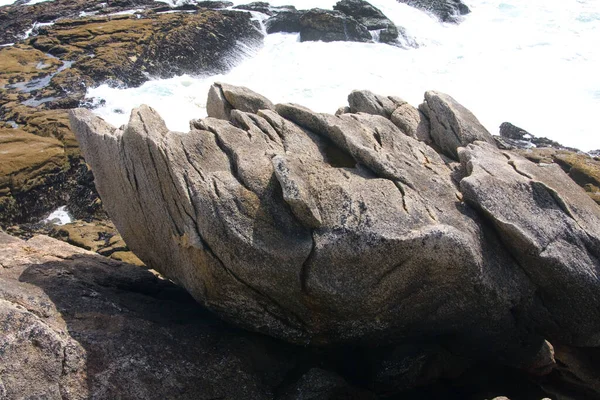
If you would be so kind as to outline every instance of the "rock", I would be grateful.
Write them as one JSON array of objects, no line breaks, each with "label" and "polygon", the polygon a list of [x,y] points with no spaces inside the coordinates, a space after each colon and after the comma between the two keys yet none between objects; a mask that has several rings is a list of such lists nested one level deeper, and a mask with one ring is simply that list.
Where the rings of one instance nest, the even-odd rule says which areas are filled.
[{"label": "rock", "polygon": [[[420,365],[423,341],[439,343],[460,359],[490,361],[545,375],[552,367],[548,341],[578,346],[600,345],[597,289],[600,209],[558,166],[538,166],[518,156],[477,140],[457,150],[462,165],[446,160],[431,147],[406,134],[384,116],[364,113],[320,114],[295,104],[281,104],[252,112],[231,107],[228,121],[211,117],[193,122],[189,133],[170,132],[155,111],[145,105],[133,111],[129,124],[116,129],[84,109],[72,110],[71,122],[86,158],[94,170],[97,188],[113,221],[132,250],[148,265],[186,288],[199,302],[234,324],[300,344],[333,345],[367,343],[415,346],[414,366]],[[473,131],[474,116],[446,97],[428,92],[429,114],[449,125]],[[220,85],[224,99],[228,92],[254,97],[253,93]],[[410,383],[430,370],[414,367],[407,376]],[[407,387],[401,377],[389,387]],[[458,368],[451,362],[444,372]],[[386,98],[403,105],[398,98]]]},{"label": "rock", "polygon": [[401,130],[406,134],[428,144],[432,144],[432,139],[430,133],[430,124],[428,119],[421,111],[407,103],[399,105],[391,116],[391,121]]},{"label": "rock", "polygon": [[[37,28],[28,39],[22,39],[15,46],[0,48],[0,85],[5,86],[0,95],[0,118],[7,123],[7,128],[16,128],[41,137],[55,138],[63,144],[64,168],[60,174],[48,174],[47,179],[30,180],[33,186],[14,197],[16,191],[1,200],[5,211],[0,218],[2,226],[37,222],[51,211],[66,204],[75,218],[87,220],[105,217],[93,183],[93,177],[80,157],[77,143],[70,129],[65,108],[77,107],[83,101],[88,87],[108,82],[113,85],[136,86],[148,80],[150,76],[170,77],[176,74],[224,71],[230,67],[230,55],[235,54],[241,43],[247,46],[258,45],[263,37],[248,13],[228,11],[210,11],[202,7],[224,6],[212,1],[193,6],[190,13],[157,13],[146,10],[156,2],[141,0],[112,2],[103,6],[94,2],[55,0],[49,3],[0,7],[0,25],[4,30],[1,34],[12,35],[23,27],[28,30],[34,21],[48,22],[60,17],[53,25]],[[99,15],[122,11],[119,7],[147,9],[134,15]],[[81,11],[98,14],[80,17]],[[0,173],[0,180],[13,179]]]},{"label": "rock", "polygon": [[[265,97],[245,87],[234,86],[222,83],[215,83],[210,87],[207,102],[207,115],[210,117],[230,121],[232,110],[238,110],[243,112],[256,113],[260,110],[269,110],[274,109],[274,105]],[[191,127],[194,128],[194,121],[191,121]]]},{"label": "rock", "polygon": [[407,135],[427,143],[431,143],[430,130],[429,122],[426,116],[417,109],[398,97],[392,96],[387,97],[375,94],[366,90],[355,90],[348,97],[348,101],[350,106],[348,112],[355,113],[362,112],[374,115],[379,115],[389,119],[403,132]]},{"label": "rock", "polygon": [[40,51],[27,46],[19,45],[0,48],[0,67],[2,72],[0,75],[0,84],[4,87],[10,84],[20,83],[25,87],[31,81],[42,77],[57,70],[63,64],[57,59],[49,56]]},{"label": "rock", "polygon": [[458,154],[457,149],[478,140],[483,141],[495,146],[495,142],[492,136],[470,111],[464,107],[451,97],[445,94],[432,91],[425,92],[425,103],[422,105],[421,109],[428,118],[431,125],[431,136],[433,141],[442,151],[446,155],[456,160],[458,159]]},{"label": "rock", "polygon": [[217,83],[216,86],[220,87],[224,97],[234,110],[235,109],[245,112],[256,113],[260,110],[270,110],[274,109],[273,103],[265,97],[245,87],[235,86],[223,83]]},{"label": "rock", "polygon": [[557,344],[555,347],[556,357],[559,362],[556,372],[558,382],[555,381],[545,382],[544,387],[548,392],[554,394],[556,398],[583,398],[596,399],[600,398],[600,380],[597,372],[600,367],[600,349],[596,347],[594,348],[579,348]]},{"label": "rock", "polygon": [[367,90],[354,90],[348,97],[348,101],[351,113],[355,113],[362,112],[374,115],[379,115],[389,119],[397,107],[399,103],[393,99],[375,94]]},{"label": "rock", "polygon": [[248,4],[240,5],[239,5],[232,8],[251,11],[260,12],[264,14],[271,15],[273,14],[270,8],[271,8],[270,4],[267,2],[253,2]]},{"label": "rock", "polygon": [[369,30],[382,30],[379,32],[380,42],[387,43],[393,42],[397,39],[399,34],[398,30],[393,22],[383,14],[383,12],[366,1],[362,0],[340,0],[332,8],[352,17],[367,28]]},{"label": "rock", "polygon": [[297,11],[291,10],[289,11],[283,11],[279,12],[265,21],[266,30],[268,34],[276,33],[280,32],[289,33],[296,33],[301,31],[300,19],[306,12],[305,10]]},{"label": "rock", "polygon": [[[54,203],[60,195],[55,193],[51,188],[54,183],[63,179],[69,165],[62,143],[55,138],[44,138],[16,129],[10,129],[0,128],[0,154],[2,154],[2,162],[0,166],[0,223],[7,224],[17,220],[29,220],[33,216],[40,215],[40,207],[43,211],[48,207],[47,202]],[[30,208],[21,207],[25,197],[34,198],[37,205]]]},{"label": "rock", "polygon": [[[549,147],[574,151],[578,150],[570,148],[564,146],[559,143],[544,137],[537,137],[522,129],[508,122],[505,122],[500,125],[500,134],[502,143],[511,150],[514,149],[527,149],[533,147]],[[499,138],[495,138],[497,142]]]},{"label": "rock", "polygon": [[455,23],[460,22],[460,17],[469,13],[470,13],[470,9],[460,0],[398,0],[399,2],[404,3],[410,6],[424,10],[431,13],[437,17],[443,22],[450,22]]},{"label": "rock", "polygon": [[600,204],[600,160],[583,153],[564,149],[546,148],[532,148],[524,150],[515,150],[515,152],[532,161],[540,164],[555,163],[559,165],[577,184],[584,188],[587,193],[596,203]]},{"label": "rock", "polygon": [[326,42],[341,41],[370,42],[372,38],[367,28],[352,18],[338,11],[334,11],[315,8],[308,11],[300,17],[300,41],[322,41]]},{"label": "rock", "polygon": [[501,152],[488,143],[476,142],[460,150],[459,156],[468,176],[460,181],[461,191],[465,199],[494,225],[503,242],[538,289],[533,300],[533,317],[539,322],[539,328],[548,338],[578,346],[600,346],[600,336],[596,322],[600,317],[599,309],[588,306],[600,300],[598,289],[600,266],[600,208],[556,164],[536,165],[521,157],[507,152]]},{"label": "rock", "polygon": [[110,221],[93,221],[93,223],[82,221],[75,221],[64,225],[54,227],[50,233],[51,236],[57,238],[75,246],[98,253],[104,256],[122,261],[139,266],[143,266],[143,262],[130,252],[126,244],[121,237],[114,226]]},{"label": "rock", "polygon": [[281,12],[292,12],[297,10],[294,6],[272,6],[267,2],[258,2],[253,2],[248,4],[240,5],[233,7],[234,9],[238,9],[251,11],[258,12],[271,16],[277,14]]},{"label": "rock", "polygon": [[297,400],[304,399],[319,400],[338,399],[361,400],[376,400],[378,397],[371,393],[348,384],[344,378],[333,372],[317,368],[312,368],[303,375],[292,386],[285,389],[282,395],[277,397],[277,400]]},{"label": "rock", "polygon": [[[0,365],[1,393],[4,398],[86,399],[95,398],[165,399],[170,398],[189,399],[232,398],[272,399],[274,391],[296,366],[298,351],[292,347],[265,337],[235,330],[216,319],[200,307],[184,290],[144,269],[108,259],[45,236],[38,236],[26,242],[0,232],[0,340],[3,361]],[[285,384],[293,384],[293,380],[286,380]]]},{"label": "rock", "polygon": [[216,11],[202,10],[195,13],[173,13],[150,15],[144,18],[133,16],[112,16],[60,21],[48,28],[45,35],[32,38],[29,43],[34,47],[73,62],[74,66],[97,85],[111,79],[129,86],[137,86],[149,79],[150,75],[159,76],[164,78],[185,73],[196,74],[202,72],[224,72],[230,68],[222,55],[236,51],[239,41],[251,46],[257,46],[262,39],[262,35],[251,22],[250,14],[230,11]]}]

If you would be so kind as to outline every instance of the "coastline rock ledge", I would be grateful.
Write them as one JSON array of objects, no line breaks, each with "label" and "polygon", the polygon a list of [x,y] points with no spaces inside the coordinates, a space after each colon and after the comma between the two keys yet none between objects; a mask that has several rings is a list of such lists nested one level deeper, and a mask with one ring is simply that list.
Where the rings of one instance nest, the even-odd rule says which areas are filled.
[{"label": "coastline rock ledge", "polygon": [[117,129],[84,108],[71,111],[71,124],[87,162],[91,165],[106,210],[131,249],[147,265],[186,288],[194,298],[225,319],[243,327],[300,344],[397,343],[437,338],[459,355],[499,360],[505,364],[540,370],[553,362],[549,342],[573,346],[600,347],[600,207],[556,165],[535,164],[511,152],[497,149],[490,135],[470,112],[448,95],[429,91],[418,110],[400,99],[358,90],[349,96],[350,106],[334,115],[317,113],[296,104],[275,104],[251,90],[221,83],[211,87],[208,118],[191,121],[189,133],[171,132],[155,110],[145,105],[133,110],[128,124]]}]

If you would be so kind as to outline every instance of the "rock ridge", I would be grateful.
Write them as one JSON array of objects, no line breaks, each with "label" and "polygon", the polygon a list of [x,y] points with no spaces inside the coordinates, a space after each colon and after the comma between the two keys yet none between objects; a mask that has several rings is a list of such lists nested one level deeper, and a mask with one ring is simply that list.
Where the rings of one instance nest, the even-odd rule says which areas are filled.
[{"label": "rock ridge", "polygon": [[113,221],[131,249],[147,264],[186,288],[202,304],[237,325],[297,343],[327,344],[407,341],[416,336],[450,338],[455,352],[520,366],[533,365],[546,340],[577,346],[600,346],[599,311],[598,277],[600,269],[600,208],[558,166],[539,165],[495,146],[493,139],[470,112],[448,95],[429,91],[418,110],[397,97],[383,97],[367,91],[353,92],[349,97],[350,106],[335,115],[317,113],[296,104],[274,104],[249,89],[219,83],[210,88],[208,118],[192,121],[190,133],[170,132],[158,114],[147,105],[133,110],[129,125],[116,129],[83,108],[71,111],[71,123],[86,159],[95,171],[97,188]]}]

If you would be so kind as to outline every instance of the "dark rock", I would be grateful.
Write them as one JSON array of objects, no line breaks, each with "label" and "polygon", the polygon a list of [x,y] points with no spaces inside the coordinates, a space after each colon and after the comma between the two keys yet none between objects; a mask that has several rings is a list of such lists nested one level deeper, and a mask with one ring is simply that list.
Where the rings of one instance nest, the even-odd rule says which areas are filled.
[{"label": "dark rock", "polygon": [[460,21],[460,16],[470,13],[470,9],[460,0],[397,0],[410,6],[424,10],[433,14],[443,22],[451,22],[456,23]]},{"label": "dark rock", "polygon": [[293,12],[297,9],[293,6],[272,6],[267,2],[253,2],[248,4],[240,5],[233,7],[236,9],[246,10],[250,11],[259,12],[271,16],[281,12]]},{"label": "dark rock", "polygon": [[269,15],[273,15],[270,4],[267,2],[252,2],[252,3],[241,5],[236,6],[233,8],[238,9],[258,12]]},{"label": "dark rock", "polygon": [[230,7],[234,5],[234,3],[227,1],[200,1],[195,4],[199,7],[201,7],[211,9],[222,9]]},{"label": "dark rock", "polygon": [[506,145],[512,149],[527,149],[533,147],[540,147],[538,148],[548,147],[573,151],[577,152],[579,150],[564,146],[557,142],[544,137],[536,137],[527,131],[507,122],[505,122],[500,125],[500,135]]},{"label": "dark rock", "polygon": [[387,43],[393,42],[398,38],[399,34],[398,30],[393,22],[383,14],[380,10],[364,0],[340,0],[333,8],[355,19],[369,30],[382,30],[379,33],[380,42]]},{"label": "dark rock", "polygon": [[266,30],[268,34],[281,32],[288,33],[295,33],[300,32],[301,29],[300,18],[307,12],[303,10],[300,11],[296,10],[294,11],[283,11],[279,12],[265,21]]},{"label": "dark rock", "polygon": [[333,372],[317,368],[312,368],[304,374],[292,385],[284,390],[283,394],[277,397],[277,400],[324,400],[335,399],[358,400],[375,400],[379,398],[376,395],[360,389],[349,384],[344,378]]},{"label": "dark rock", "polygon": [[367,28],[352,18],[338,11],[325,10],[316,8],[306,12],[300,19],[300,41],[322,41],[326,42],[337,41],[345,41],[370,42],[372,38]]}]

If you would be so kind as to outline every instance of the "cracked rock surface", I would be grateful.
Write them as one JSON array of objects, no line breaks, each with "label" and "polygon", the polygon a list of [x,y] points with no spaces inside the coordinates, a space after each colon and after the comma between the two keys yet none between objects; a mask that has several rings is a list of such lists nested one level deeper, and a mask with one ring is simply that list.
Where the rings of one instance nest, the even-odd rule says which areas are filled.
[{"label": "cracked rock surface", "polygon": [[[296,104],[272,104],[248,89],[219,84],[211,87],[208,118],[192,121],[190,132],[170,132],[158,114],[146,105],[133,110],[129,124],[117,129],[85,109],[71,111],[71,125],[94,172],[96,184],[108,213],[131,249],[148,265],[185,287],[200,302],[234,324],[296,343],[318,344],[396,342],[417,337],[446,337],[455,351],[529,368],[546,345],[544,339],[580,346],[600,346],[600,298],[598,291],[600,268],[600,209],[560,168],[534,164],[519,156],[496,149],[473,115],[448,95],[427,91],[425,113],[408,106],[402,100],[365,93],[351,95],[351,108],[339,115],[319,114]],[[266,109],[237,109],[236,104],[267,104]]]}]

